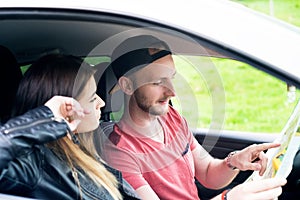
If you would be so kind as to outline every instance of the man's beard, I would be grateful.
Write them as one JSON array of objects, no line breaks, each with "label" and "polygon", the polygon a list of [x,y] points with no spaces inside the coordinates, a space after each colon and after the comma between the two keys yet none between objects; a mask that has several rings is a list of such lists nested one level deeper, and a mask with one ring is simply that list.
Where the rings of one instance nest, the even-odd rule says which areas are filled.
[{"label": "man's beard", "polygon": [[[147,97],[141,93],[140,93],[138,89],[133,93],[136,102],[139,108],[145,112],[146,112],[152,115],[158,116],[166,114],[168,111],[168,106],[159,105],[151,105],[151,104],[148,100],[147,102]],[[168,98],[163,98],[166,99]]]}]

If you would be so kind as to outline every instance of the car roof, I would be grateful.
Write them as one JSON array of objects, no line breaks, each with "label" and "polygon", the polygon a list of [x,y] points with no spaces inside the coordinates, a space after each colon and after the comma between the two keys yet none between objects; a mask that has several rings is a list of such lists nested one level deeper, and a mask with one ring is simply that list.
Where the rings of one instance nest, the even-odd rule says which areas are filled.
[{"label": "car roof", "polygon": [[279,20],[260,13],[256,12],[236,3],[224,0],[197,0],[173,1],[167,0],[163,1],[155,0],[150,1],[136,0],[125,1],[119,0],[106,1],[96,0],[74,1],[28,1],[17,0],[13,1],[0,3],[0,8],[42,8],[65,9],[71,9],[89,11],[99,11],[103,13],[117,14],[152,21],[158,24],[163,24],[175,30],[181,30],[193,35],[211,40],[235,51],[273,67],[277,70],[286,72],[296,80],[300,81],[299,57],[300,47],[300,29],[294,26]]}]

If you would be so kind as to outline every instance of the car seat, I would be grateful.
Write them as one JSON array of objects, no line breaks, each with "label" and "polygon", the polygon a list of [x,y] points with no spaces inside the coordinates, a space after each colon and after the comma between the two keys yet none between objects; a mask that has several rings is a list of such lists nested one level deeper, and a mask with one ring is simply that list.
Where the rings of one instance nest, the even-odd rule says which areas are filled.
[{"label": "car seat", "polygon": [[14,55],[9,49],[1,45],[0,46],[0,71],[1,69],[0,76],[1,97],[0,100],[0,117],[1,123],[4,123],[10,118],[13,104],[14,103],[15,95],[17,91],[19,83],[22,77],[22,73],[20,68]]},{"label": "car seat", "polygon": [[98,80],[97,89],[97,94],[105,101],[105,105],[101,110],[101,121],[105,122],[109,122],[112,120],[110,114],[113,112],[117,112],[121,110],[123,103],[123,93],[122,91],[118,91],[112,94],[109,93],[110,89],[117,83],[117,79],[111,67],[108,62],[103,62],[94,66],[96,69],[95,78],[97,82]]},{"label": "car seat", "polygon": [[122,108],[124,99],[124,95],[121,90],[114,92],[116,93],[110,94],[109,92],[113,86],[117,83],[117,79],[110,65],[109,66],[110,62],[101,62],[93,67],[97,70],[95,74],[95,78],[98,83],[97,86],[97,94],[101,97],[104,102],[105,100],[105,106],[101,108],[101,114],[100,125],[98,129],[94,133],[94,139],[95,147],[99,155],[101,155],[102,144],[113,130],[113,127],[116,121],[111,118],[111,113],[120,111]]}]

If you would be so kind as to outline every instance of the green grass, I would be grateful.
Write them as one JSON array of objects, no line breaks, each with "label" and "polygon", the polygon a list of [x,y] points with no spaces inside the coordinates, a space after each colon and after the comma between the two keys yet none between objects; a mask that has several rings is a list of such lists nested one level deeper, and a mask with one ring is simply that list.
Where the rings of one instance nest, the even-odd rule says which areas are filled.
[{"label": "green grass", "polygon": [[[186,59],[182,59],[179,57],[175,57],[175,63],[177,67],[177,75],[174,82],[175,88],[177,92],[177,99],[174,99],[174,104],[179,111],[183,114],[192,127],[205,128],[209,128],[212,122],[212,117],[216,105],[222,107],[218,113],[219,121],[224,120],[223,129],[255,132],[276,133],[280,132],[287,121],[294,107],[296,102],[292,103],[287,103],[287,94],[286,83],[275,78],[244,63],[228,59],[220,59],[216,58],[210,59],[197,57],[200,68],[208,68],[212,71],[201,72]],[[225,95],[225,102],[221,98],[217,100],[217,104],[213,104],[212,94],[215,90],[218,93],[224,91]],[[216,82],[216,74],[219,74],[221,78],[221,84]],[[207,79],[210,79],[215,82],[208,84]],[[214,73],[214,77],[208,78]],[[224,116],[222,112],[226,112]]]},{"label": "green grass", "polygon": [[[273,16],[277,18],[300,27],[300,0],[273,0]],[[250,8],[267,14],[271,14],[270,3],[269,5],[270,0],[234,0],[232,1],[237,2],[242,4]]]},{"label": "green grass", "polygon": [[225,129],[236,130],[241,130],[257,132],[277,132],[281,130],[289,117],[295,104],[287,104],[286,85],[287,84],[243,63],[230,61],[224,61],[221,59],[214,59],[214,62],[219,70],[223,78],[223,81],[226,94],[226,118]]}]

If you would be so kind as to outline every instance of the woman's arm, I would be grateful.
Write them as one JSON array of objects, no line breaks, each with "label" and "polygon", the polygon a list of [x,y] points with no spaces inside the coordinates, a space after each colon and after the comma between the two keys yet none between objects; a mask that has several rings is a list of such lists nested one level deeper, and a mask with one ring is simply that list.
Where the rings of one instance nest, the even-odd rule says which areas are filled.
[{"label": "woman's arm", "polygon": [[[75,130],[80,121],[80,117],[84,117],[84,112],[78,102],[71,98],[59,96],[55,96],[48,101],[44,106],[29,111],[23,115],[11,119],[0,128],[0,177],[3,177],[4,173],[9,173],[9,170],[5,170],[10,166],[8,165],[14,166],[11,162],[22,156],[23,158],[24,156],[32,153],[34,145],[44,144],[62,137],[66,136],[67,133],[73,131],[69,128]],[[70,116],[74,116],[72,121],[68,122],[64,120],[64,116]],[[27,168],[23,166],[17,169],[23,170],[21,169]],[[31,167],[35,165],[35,163],[30,163]]]}]

